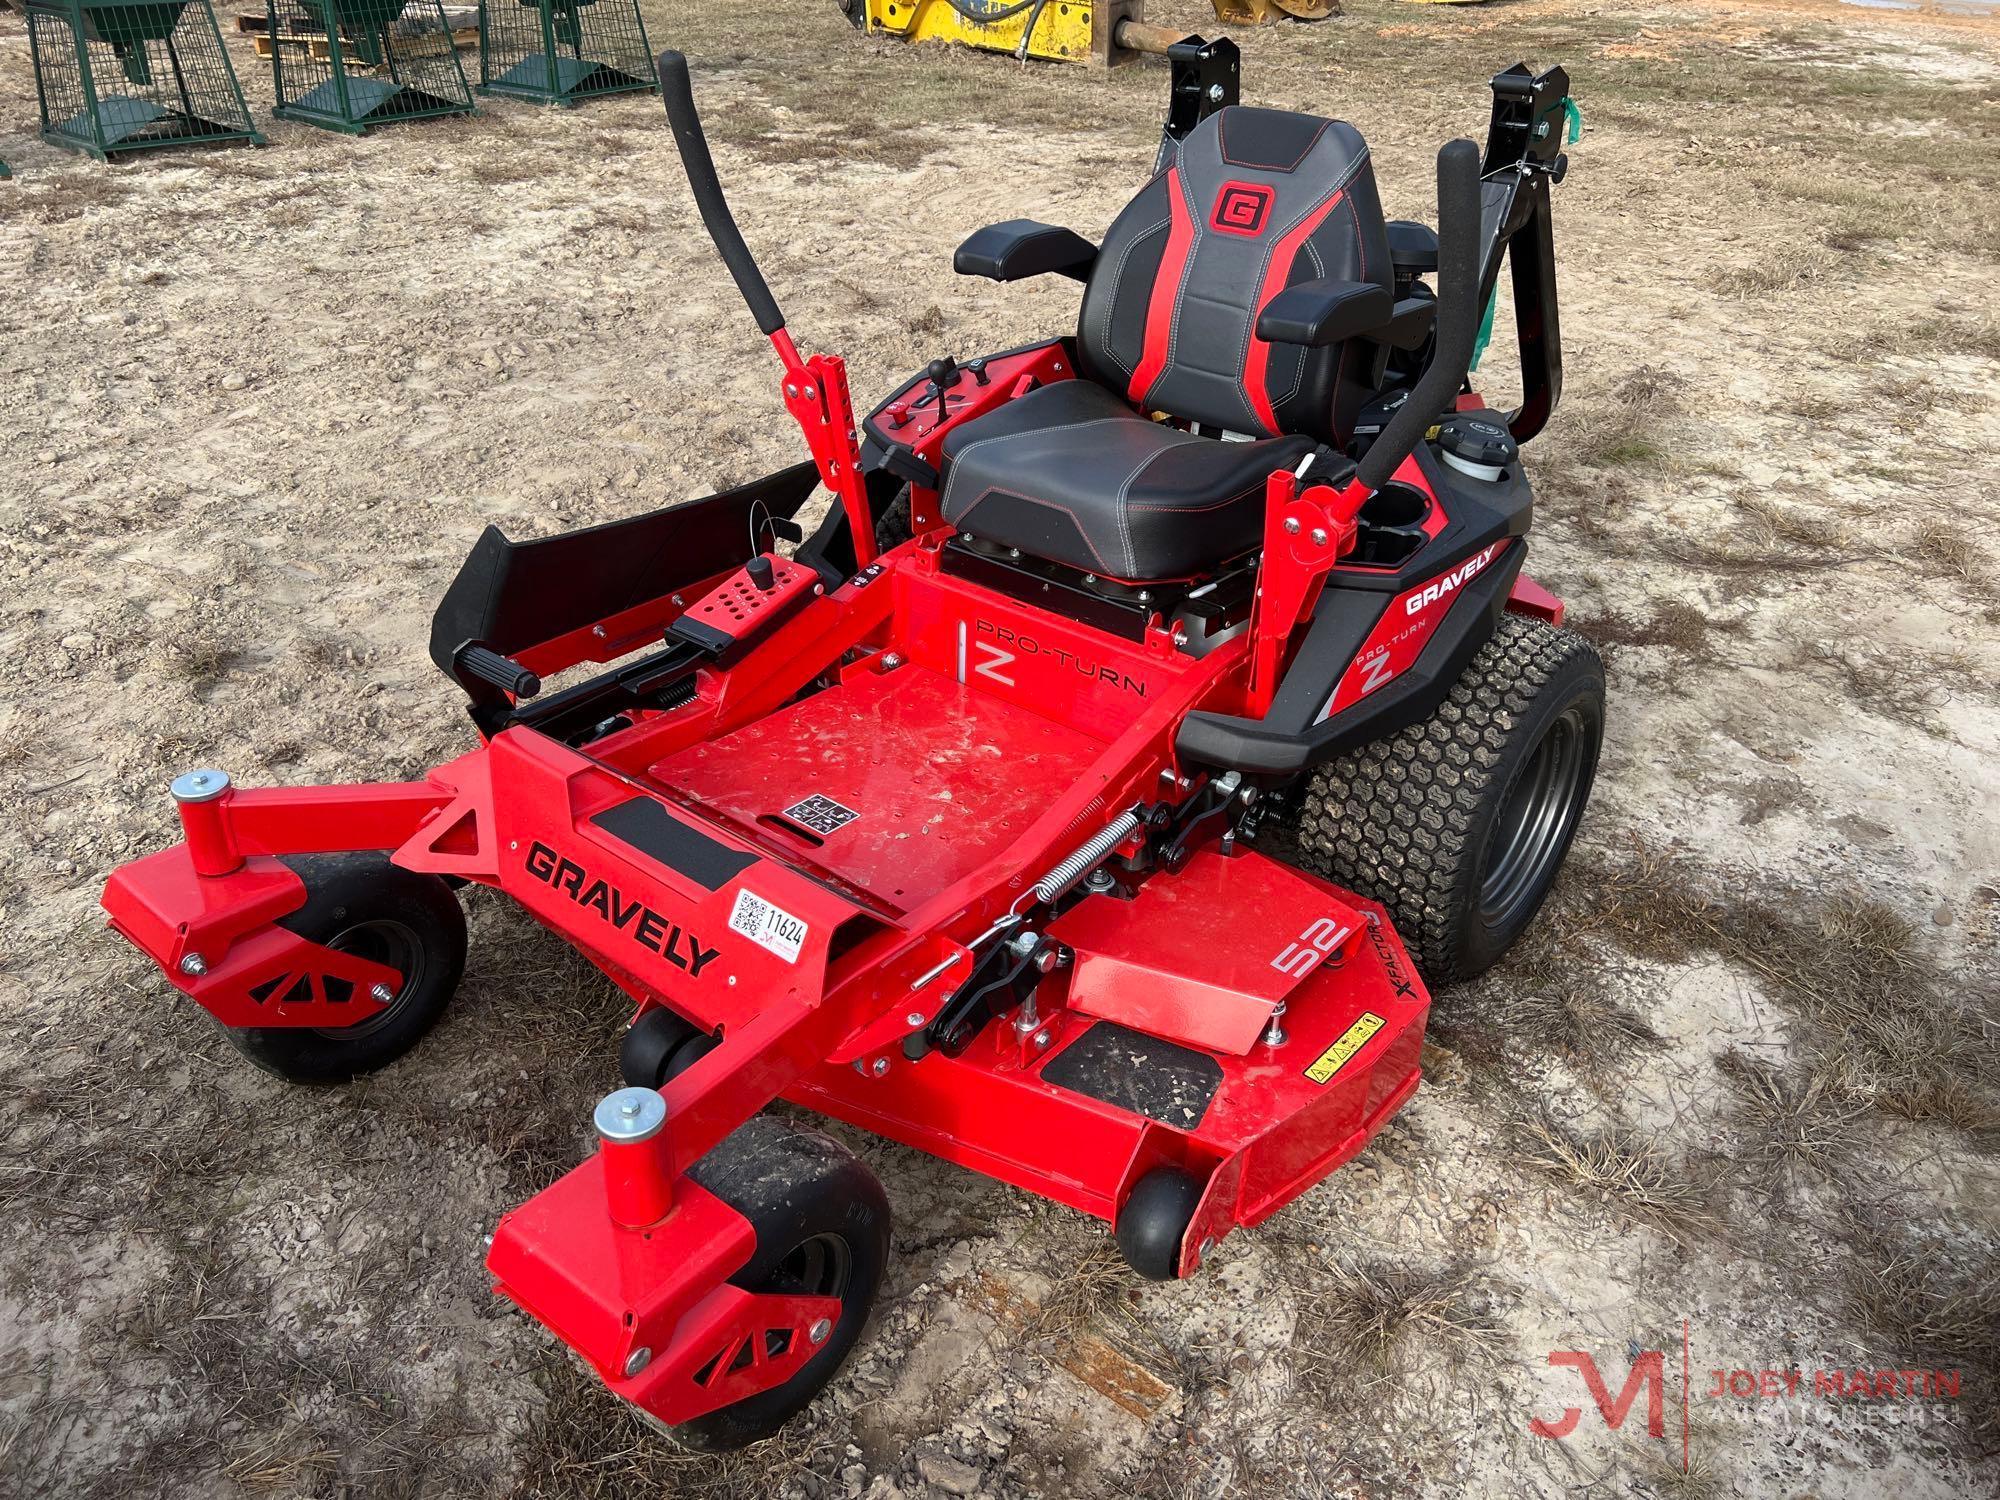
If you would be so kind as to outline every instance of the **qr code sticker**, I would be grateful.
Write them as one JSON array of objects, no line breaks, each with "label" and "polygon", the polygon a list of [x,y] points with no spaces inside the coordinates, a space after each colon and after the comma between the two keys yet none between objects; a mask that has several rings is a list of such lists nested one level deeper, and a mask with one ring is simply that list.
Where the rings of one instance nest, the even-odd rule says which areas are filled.
[{"label": "qr code sticker", "polygon": [[823,795],[814,794],[783,810],[782,816],[789,821],[822,836],[830,835],[860,816],[857,812]]},{"label": "qr code sticker", "polygon": [[796,963],[809,932],[807,923],[777,907],[746,889],[740,889],[728,924],[730,928],[790,963]]}]

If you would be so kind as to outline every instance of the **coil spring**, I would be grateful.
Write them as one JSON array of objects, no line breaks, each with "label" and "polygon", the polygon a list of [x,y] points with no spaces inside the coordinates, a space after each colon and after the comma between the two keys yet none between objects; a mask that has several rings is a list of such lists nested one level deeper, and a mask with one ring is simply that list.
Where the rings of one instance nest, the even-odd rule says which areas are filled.
[{"label": "coil spring", "polygon": [[1127,811],[1046,873],[1026,894],[1034,904],[1046,904],[1060,898],[1099,865],[1115,848],[1141,826],[1141,819],[1135,811]]}]

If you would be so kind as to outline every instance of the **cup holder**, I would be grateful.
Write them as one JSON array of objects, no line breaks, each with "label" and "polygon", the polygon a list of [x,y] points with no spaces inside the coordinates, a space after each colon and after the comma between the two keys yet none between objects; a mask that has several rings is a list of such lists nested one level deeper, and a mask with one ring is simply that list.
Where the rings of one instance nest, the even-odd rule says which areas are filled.
[{"label": "cup holder", "polygon": [[1392,567],[1402,564],[1429,539],[1422,528],[1434,502],[1421,491],[1407,484],[1389,483],[1372,495],[1357,515],[1357,544],[1350,560],[1367,565]]}]

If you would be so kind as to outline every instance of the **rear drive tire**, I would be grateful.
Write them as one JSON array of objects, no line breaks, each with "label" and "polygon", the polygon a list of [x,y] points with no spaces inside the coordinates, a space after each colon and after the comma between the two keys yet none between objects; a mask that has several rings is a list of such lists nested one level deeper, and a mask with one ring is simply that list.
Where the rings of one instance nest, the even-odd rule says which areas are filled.
[{"label": "rear drive tire", "polygon": [[1605,690],[1603,664],[1595,647],[1578,633],[1508,613],[1429,718],[1318,767],[1308,778],[1298,819],[1301,864],[1384,906],[1427,983],[1441,985],[1475,977],[1498,961],[1534,918],[1560,869],[1590,794],[1603,734]]},{"label": "rear drive tire", "polygon": [[911,511],[911,486],[906,483],[899,490],[876,520],[874,532],[878,552],[886,552],[912,539],[914,535]]},{"label": "rear drive tire", "polygon": [[441,878],[401,869],[380,852],[291,856],[284,861],[306,883],[306,904],[276,924],[312,941],[390,965],[405,975],[400,990],[384,1009],[353,1026],[335,1029],[305,1027],[229,1028],[230,1040],[257,1066],[295,1083],[339,1083],[386,1066],[412,1049],[440,1019],[463,974],[467,943],[463,914],[452,888]]},{"label": "rear drive tire", "polygon": [[691,1178],[750,1220],[757,1246],[731,1283],[750,1291],[833,1295],[840,1299],[843,1309],[825,1345],[783,1385],[666,1430],[681,1446],[698,1451],[732,1450],[774,1434],[830,1382],[861,1336],[881,1284],[889,1255],[891,1215],[880,1181],[858,1160],[830,1137],[760,1115],[740,1127],[689,1169]]}]

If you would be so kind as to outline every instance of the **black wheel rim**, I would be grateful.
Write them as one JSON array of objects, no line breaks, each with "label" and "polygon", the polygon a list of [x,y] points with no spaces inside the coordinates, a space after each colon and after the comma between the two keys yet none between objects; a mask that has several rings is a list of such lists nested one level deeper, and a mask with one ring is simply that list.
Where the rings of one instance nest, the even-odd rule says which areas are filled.
[{"label": "black wheel rim", "polygon": [[847,1241],[836,1234],[822,1234],[808,1239],[792,1249],[771,1273],[769,1290],[786,1294],[843,1297],[851,1273],[852,1257]]},{"label": "black wheel rim", "polygon": [[389,1026],[422,984],[426,961],[424,948],[415,930],[400,921],[381,919],[353,924],[326,941],[326,947],[395,969],[403,976],[400,989],[387,1005],[372,1016],[343,1028],[313,1028],[321,1035],[350,1041],[371,1035]]},{"label": "black wheel rim", "polygon": [[[851,1249],[839,1235],[823,1234],[808,1239],[792,1249],[771,1272],[766,1289],[776,1293],[844,1298],[852,1266]],[[768,1353],[775,1355],[784,1352],[784,1336],[774,1332],[766,1334]],[[831,1346],[830,1342],[814,1354],[814,1358]],[[793,1375],[794,1382],[802,1377]]]},{"label": "black wheel rim", "polygon": [[1550,724],[1509,792],[1496,823],[1480,892],[1480,917],[1489,927],[1503,928],[1528,913],[1541,898],[1559,863],[1583,807],[1595,741],[1595,719],[1582,704],[1574,704]]}]

